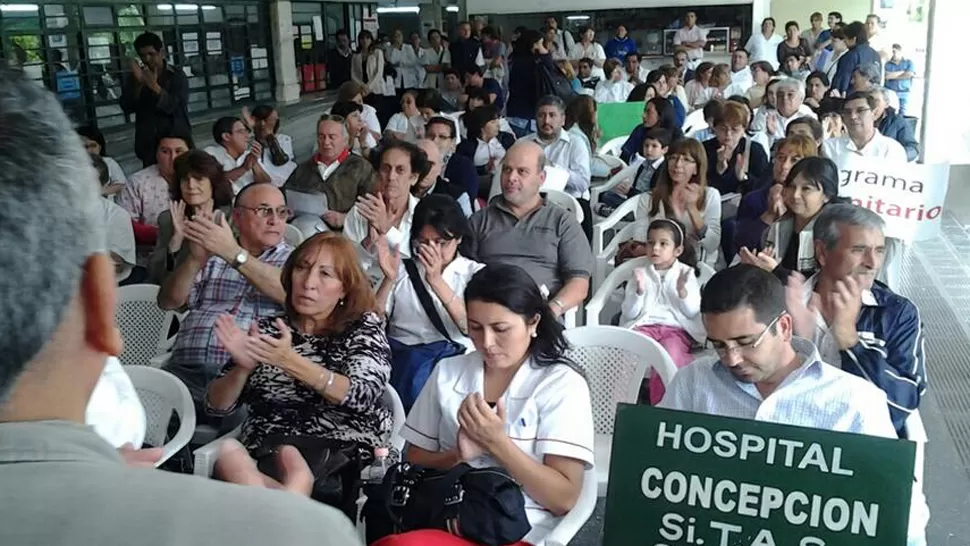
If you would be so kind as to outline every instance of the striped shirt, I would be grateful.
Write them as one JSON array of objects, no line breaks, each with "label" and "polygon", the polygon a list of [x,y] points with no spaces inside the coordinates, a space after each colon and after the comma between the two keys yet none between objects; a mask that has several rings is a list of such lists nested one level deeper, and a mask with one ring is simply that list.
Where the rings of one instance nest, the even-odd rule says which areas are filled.
[{"label": "striped shirt", "polygon": [[[238,271],[229,263],[216,256],[211,256],[196,277],[188,297],[189,314],[181,324],[170,362],[165,368],[184,381],[196,400],[201,400],[207,386],[230,360],[229,354],[215,336],[214,323],[221,314],[232,314],[238,327],[246,331],[252,321],[258,318],[282,314],[282,307],[271,298],[260,292]],[[282,240],[279,244],[264,251],[257,259],[281,269],[293,248]]]}]

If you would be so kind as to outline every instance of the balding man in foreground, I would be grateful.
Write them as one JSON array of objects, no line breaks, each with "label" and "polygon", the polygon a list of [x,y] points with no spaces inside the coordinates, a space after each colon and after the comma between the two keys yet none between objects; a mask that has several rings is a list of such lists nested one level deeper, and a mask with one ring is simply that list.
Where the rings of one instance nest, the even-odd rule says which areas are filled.
[{"label": "balding man in foreground", "polygon": [[528,272],[539,286],[548,292],[550,309],[559,317],[568,310],[581,304],[588,294],[593,258],[589,243],[574,215],[566,210],[546,201],[538,192],[545,179],[546,157],[537,143],[523,140],[518,142],[508,150],[501,168],[501,195],[494,198],[487,207],[475,213],[470,220],[473,234],[469,258],[486,263],[494,262],[514,264]]},{"label": "balding man in foreground", "polygon": [[219,465],[224,478],[247,487],[125,465],[120,455],[83,422],[86,406],[108,356],[121,354],[122,342],[115,324],[115,269],[106,253],[97,183],[89,161],[53,94],[20,76],[0,70],[0,127],[17,129],[0,131],[0,246],[3,256],[0,278],[0,368],[0,534],[0,544],[52,546],[82,544],[116,546],[131,544],[133,540],[148,546],[227,544],[235,546],[296,545],[359,545],[350,522],[333,509],[294,494],[308,494],[313,476],[294,448],[283,448],[284,492],[265,489],[267,483],[238,443],[226,448]]}]

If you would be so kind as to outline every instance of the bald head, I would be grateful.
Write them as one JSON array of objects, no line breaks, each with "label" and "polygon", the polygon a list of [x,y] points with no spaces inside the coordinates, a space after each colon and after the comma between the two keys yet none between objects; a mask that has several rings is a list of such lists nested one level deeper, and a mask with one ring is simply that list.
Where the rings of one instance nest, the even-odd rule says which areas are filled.
[{"label": "bald head", "polygon": [[530,208],[537,202],[539,189],[545,181],[545,173],[546,159],[542,148],[533,141],[518,141],[508,151],[503,161],[501,176],[501,183],[503,196],[508,203],[517,207]]},{"label": "bald head", "polygon": [[440,150],[435,142],[426,139],[422,139],[415,144],[426,154],[429,165],[428,174],[418,182],[418,189],[426,189],[432,187],[439,177],[442,171],[442,158]]}]

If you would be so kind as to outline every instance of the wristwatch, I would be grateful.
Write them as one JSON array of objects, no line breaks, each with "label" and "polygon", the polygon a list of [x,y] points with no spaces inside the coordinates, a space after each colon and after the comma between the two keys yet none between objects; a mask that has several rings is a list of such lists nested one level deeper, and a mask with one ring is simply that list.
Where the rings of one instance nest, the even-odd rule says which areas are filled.
[{"label": "wristwatch", "polygon": [[239,253],[235,257],[232,263],[232,267],[237,270],[243,266],[247,262],[249,258],[249,253],[245,249],[241,249]]}]

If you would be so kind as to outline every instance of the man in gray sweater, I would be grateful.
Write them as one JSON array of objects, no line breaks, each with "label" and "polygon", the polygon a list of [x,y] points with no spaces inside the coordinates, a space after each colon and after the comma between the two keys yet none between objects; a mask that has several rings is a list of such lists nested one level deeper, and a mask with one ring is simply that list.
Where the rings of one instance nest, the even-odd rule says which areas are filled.
[{"label": "man in gray sweater", "polygon": [[226,483],[134,467],[84,423],[85,409],[108,355],[119,355],[123,344],[115,325],[116,282],[113,265],[105,250],[105,233],[99,213],[99,190],[91,164],[54,95],[18,74],[0,70],[0,261],[0,492],[0,544],[11,545],[233,545],[359,545],[352,525],[340,512],[305,498],[313,482],[307,464],[292,447],[283,451],[284,481],[272,489],[240,445],[228,445],[220,465]]}]

